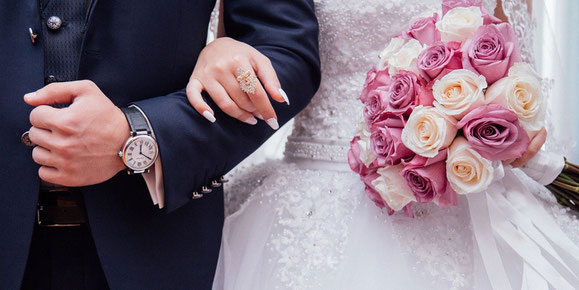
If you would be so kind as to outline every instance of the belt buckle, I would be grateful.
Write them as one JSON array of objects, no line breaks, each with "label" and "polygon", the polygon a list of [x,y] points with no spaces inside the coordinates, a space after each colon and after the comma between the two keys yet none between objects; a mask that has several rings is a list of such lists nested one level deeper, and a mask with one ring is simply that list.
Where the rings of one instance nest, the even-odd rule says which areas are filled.
[{"label": "belt buckle", "polygon": [[[37,206],[37,224],[42,227],[79,227],[86,223],[86,218],[82,204],[77,201],[55,198],[48,202],[40,202]],[[63,192],[68,190],[55,189],[46,192]]]}]

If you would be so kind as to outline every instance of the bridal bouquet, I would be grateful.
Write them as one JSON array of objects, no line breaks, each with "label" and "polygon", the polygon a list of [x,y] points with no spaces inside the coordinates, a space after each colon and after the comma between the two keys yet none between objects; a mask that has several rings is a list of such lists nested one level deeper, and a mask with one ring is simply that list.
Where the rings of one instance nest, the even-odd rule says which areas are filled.
[{"label": "bridal bouquet", "polygon": [[443,208],[457,204],[457,194],[468,194],[484,191],[496,177],[495,171],[501,170],[502,162],[521,157],[527,149],[532,135],[543,127],[546,108],[539,77],[529,64],[522,62],[517,36],[510,25],[487,13],[481,6],[481,0],[443,1],[442,13],[416,19],[380,53],[380,62],[369,71],[360,99],[364,105],[362,129],[352,140],[348,158],[351,169],[360,175],[366,187],[366,193],[376,204],[390,212],[404,210],[412,217],[411,202],[427,203],[432,202]]}]

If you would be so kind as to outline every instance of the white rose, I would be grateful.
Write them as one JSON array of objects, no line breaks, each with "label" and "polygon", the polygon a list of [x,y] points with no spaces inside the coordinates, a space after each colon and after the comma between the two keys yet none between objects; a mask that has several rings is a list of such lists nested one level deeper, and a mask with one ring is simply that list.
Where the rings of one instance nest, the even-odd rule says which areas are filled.
[{"label": "white rose", "polygon": [[410,39],[395,53],[388,58],[389,72],[391,76],[395,75],[398,71],[403,70],[412,71],[419,75],[417,64],[417,58],[424,48],[417,39]]},{"label": "white rose", "polygon": [[501,79],[490,86],[486,93],[486,98],[488,102],[502,105],[506,107],[517,114],[521,126],[530,132],[540,130],[544,125],[547,104],[541,89],[541,80],[537,73],[527,63],[516,63],[510,69],[507,77]]},{"label": "white rose", "polygon": [[425,157],[431,158],[437,155],[439,151],[446,148],[451,144],[457,133],[456,122],[453,118],[446,116],[434,107],[428,107],[418,106],[412,112],[401,134],[401,138],[404,145],[415,153]]},{"label": "white rose", "polygon": [[386,48],[381,52],[379,56],[380,60],[379,67],[381,69],[385,67],[388,63],[389,58],[399,51],[404,45],[406,42],[406,40],[401,38],[391,38],[390,42]]},{"label": "white rose", "polygon": [[433,86],[433,95],[435,100],[433,104],[442,112],[459,120],[470,111],[485,104],[485,98],[484,89],[488,86],[485,77],[465,69],[459,69],[451,72],[435,82]]},{"label": "white rose", "polygon": [[447,178],[452,188],[459,194],[466,194],[479,192],[485,190],[489,186],[493,179],[494,173],[492,162],[484,158],[474,150],[464,137],[457,137],[450,147],[446,164],[446,170]]},{"label": "white rose", "polygon": [[399,173],[405,167],[402,165],[398,165],[396,166],[388,166],[377,170],[379,177],[372,181],[372,185],[389,207],[395,211],[399,211],[412,201],[417,201],[411,190],[407,186]]},{"label": "white rose", "polygon": [[362,127],[359,133],[360,138],[357,142],[359,147],[360,153],[359,158],[362,163],[367,167],[368,167],[377,159],[371,148],[370,143],[370,136],[371,134],[369,130],[365,121],[361,121],[363,122]]},{"label": "white rose", "polygon": [[483,25],[483,16],[479,7],[457,7],[448,11],[440,21],[436,23],[436,26],[441,33],[441,40],[444,42],[454,41],[463,42],[474,35],[478,28]]}]

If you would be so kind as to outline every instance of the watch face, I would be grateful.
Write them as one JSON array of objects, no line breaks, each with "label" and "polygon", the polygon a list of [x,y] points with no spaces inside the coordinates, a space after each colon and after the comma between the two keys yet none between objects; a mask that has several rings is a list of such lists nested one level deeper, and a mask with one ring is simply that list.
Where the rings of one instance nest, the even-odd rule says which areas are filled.
[{"label": "watch face", "polygon": [[128,141],[125,147],[124,154],[123,158],[126,165],[131,169],[136,171],[140,170],[144,170],[150,167],[155,161],[157,157],[157,147],[155,142],[153,138],[149,136],[137,136],[128,140]]}]

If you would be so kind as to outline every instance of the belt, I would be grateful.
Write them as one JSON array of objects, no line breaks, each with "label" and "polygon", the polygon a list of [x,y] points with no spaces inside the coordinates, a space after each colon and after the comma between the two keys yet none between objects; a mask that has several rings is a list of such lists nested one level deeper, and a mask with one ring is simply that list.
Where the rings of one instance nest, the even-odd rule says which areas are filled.
[{"label": "belt", "polygon": [[87,222],[86,213],[81,192],[77,189],[57,187],[53,188],[41,188],[39,198],[37,209],[37,225],[44,227],[77,227],[81,226]]}]

